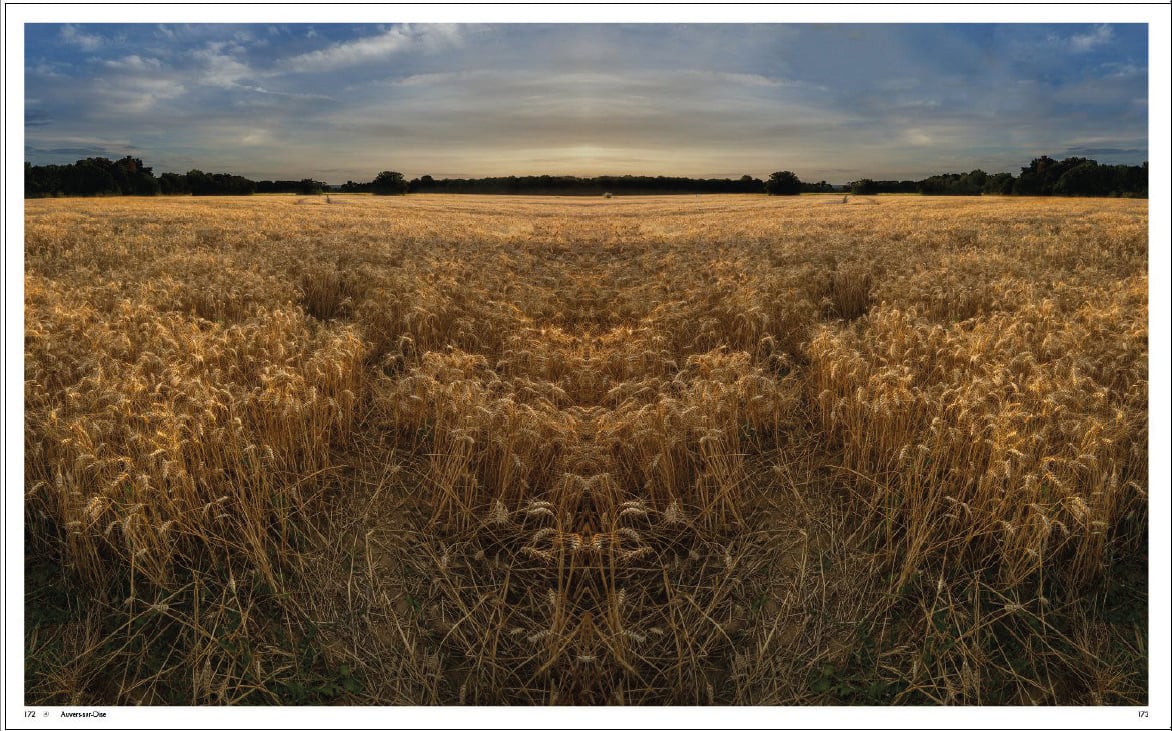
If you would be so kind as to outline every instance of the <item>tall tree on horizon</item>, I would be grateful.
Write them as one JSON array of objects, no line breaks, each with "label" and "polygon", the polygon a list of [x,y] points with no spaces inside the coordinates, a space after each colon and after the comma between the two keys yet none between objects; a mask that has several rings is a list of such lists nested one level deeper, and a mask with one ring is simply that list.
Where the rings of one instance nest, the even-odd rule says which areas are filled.
[{"label": "tall tree on horizon", "polygon": [[786,170],[772,173],[769,178],[764,184],[765,191],[770,195],[799,195],[801,191],[801,182],[797,175],[791,171]]}]

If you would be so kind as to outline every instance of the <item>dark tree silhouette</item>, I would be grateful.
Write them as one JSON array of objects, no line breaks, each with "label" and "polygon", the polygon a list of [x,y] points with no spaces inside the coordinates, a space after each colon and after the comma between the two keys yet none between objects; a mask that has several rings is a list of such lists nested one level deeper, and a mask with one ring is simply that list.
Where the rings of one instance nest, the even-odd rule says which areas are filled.
[{"label": "dark tree silhouette", "polygon": [[850,183],[850,190],[852,194],[859,195],[872,195],[879,193],[879,186],[873,179],[865,178]]},{"label": "dark tree silhouette", "polygon": [[401,195],[408,193],[408,183],[401,173],[393,171],[384,171],[379,173],[371,184],[371,192],[377,195]]},{"label": "dark tree silhouette", "polygon": [[999,173],[988,176],[982,189],[982,194],[1009,195],[1013,192],[1014,180],[1012,173]]},{"label": "dark tree silhouette", "polygon": [[325,191],[327,184],[321,181],[317,181],[312,179],[307,178],[299,181],[297,188],[298,193],[304,195],[320,195]]},{"label": "dark tree silhouette", "polygon": [[159,180],[162,195],[188,195],[191,191],[186,175],[168,172],[161,175]]},{"label": "dark tree silhouette", "polygon": [[765,191],[770,195],[800,195],[802,188],[802,183],[796,174],[787,170],[772,173],[769,178],[764,184]]}]

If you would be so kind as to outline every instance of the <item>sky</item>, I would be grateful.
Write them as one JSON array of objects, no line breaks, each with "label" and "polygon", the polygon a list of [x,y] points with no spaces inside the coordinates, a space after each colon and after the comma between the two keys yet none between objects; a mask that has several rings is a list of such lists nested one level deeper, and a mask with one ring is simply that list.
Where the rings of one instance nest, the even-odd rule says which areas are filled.
[{"label": "sky", "polygon": [[539,174],[630,174],[738,177],[792,169],[802,180],[909,179],[974,169],[1017,172],[1037,155],[1090,157],[1104,163],[1137,164],[1148,159],[1148,30],[1145,24],[433,24],[367,25],[320,24],[25,24],[25,158],[34,164],[67,163],[87,156],[138,156],[157,173],[199,169],[265,179],[371,180],[381,169],[439,178]]}]

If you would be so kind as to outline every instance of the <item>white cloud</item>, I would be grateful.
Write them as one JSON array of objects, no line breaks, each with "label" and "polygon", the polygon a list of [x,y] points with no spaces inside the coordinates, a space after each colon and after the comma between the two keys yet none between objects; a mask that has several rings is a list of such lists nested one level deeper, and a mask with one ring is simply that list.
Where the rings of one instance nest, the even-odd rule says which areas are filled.
[{"label": "white cloud", "polygon": [[[192,56],[202,65],[197,78],[202,83],[213,86],[229,88],[237,85],[240,80],[252,76],[252,70],[248,65],[236,59],[233,54],[237,53],[242,50],[239,46],[233,46],[220,42],[208,43],[203,49],[192,52]],[[226,47],[230,53],[223,52]]]},{"label": "white cloud", "polygon": [[161,62],[155,58],[143,58],[137,55],[132,55],[117,59],[105,60],[102,64],[108,68],[133,72],[151,72],[158,71],[161,67]]},{"label": "white cloud", "polygon": [[84,50],[91,51],[95,50],[103,45],[103,39],[99,36],[85,33],[75,25],[64,25],[60,31],[60,38],[66,43],[80,47]]},{"label": "white cloud", "polygon": [[96,81],[96,89],[101,94],[102,102],[98,108],[107,116],[114,119],[126,119],[128,115],[150,112],[158,102],[181,97],[185,92],[184,86],[172,79],[129,76],[131,77]]},{"label": "white cloud", "polygon": [[917,128],[908,128],[903,131],[903,138],[906,143],[917,146],[929,146],[934,142],[933,137],[924,130]]},{"label": "white cloud", "polygon": [[1081,53],[1089,51],[1112,40],[1114,36],[1112,28],[1108,25],[1098,25],[1092,30],[1083,34],[1076,34],[1069,39],[1069,45],[1072,50],[1077,53]]},{"label": "white cloud", "polygon": [[332,45],[326,48],[295,56],[286,61],[285,66],[292,71],[326,71],[380,61],[407,50],[436,50],[446,45],[453,45],[459,43],[459,32],[454,26],[442,25],[413,26],[404,25],[392,28],[377,35]]},{"label": "white cloud", "polygon": [[1100,66],[1104,72],[1105,77],[1122,80],[1139,78],[1146,73],[1146,69],[1132,63],[1109,62]]},{"label": "white cloud", "polygon": [[275,140],[270,130],[257,128],[249,131],[241,138],[241,142],[246,145],[255,146],[272,144]]}]

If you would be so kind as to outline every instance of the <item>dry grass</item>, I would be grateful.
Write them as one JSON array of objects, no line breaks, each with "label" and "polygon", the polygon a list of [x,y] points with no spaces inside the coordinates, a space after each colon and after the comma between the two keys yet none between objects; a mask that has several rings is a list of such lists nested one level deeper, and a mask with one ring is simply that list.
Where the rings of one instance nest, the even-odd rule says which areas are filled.
[{"label": "dry grass", "polygon": [[682,704],[783,703],[1131,704],[1147,701],[1147,213],[1144,201],[885,198],[881,207],[743,197],[589,199],[350,196],[343,206],[299,206],[293,198],[26,201],[26,703]]}]

